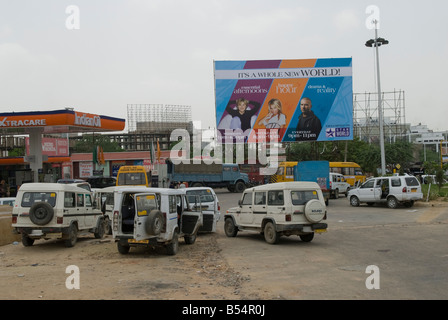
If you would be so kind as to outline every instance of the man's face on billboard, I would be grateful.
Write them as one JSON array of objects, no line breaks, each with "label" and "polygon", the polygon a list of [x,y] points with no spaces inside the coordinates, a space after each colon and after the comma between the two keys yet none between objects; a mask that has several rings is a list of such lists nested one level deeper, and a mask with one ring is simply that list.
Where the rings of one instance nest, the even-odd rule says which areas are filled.
[{"label": "man's face on billboard", "polygon": [[308,115],[310,113],[312,105],[310,100],[306,98],[305,98],[301,100],[300,107],[302,112],[304,116]]}]

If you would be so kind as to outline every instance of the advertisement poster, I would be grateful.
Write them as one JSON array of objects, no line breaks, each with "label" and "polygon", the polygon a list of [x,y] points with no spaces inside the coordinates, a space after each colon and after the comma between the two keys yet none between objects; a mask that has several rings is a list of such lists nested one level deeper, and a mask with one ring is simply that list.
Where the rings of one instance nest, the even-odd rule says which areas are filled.
[{"label": "advertisement poster", "polygon": [[353,101],[352,78],[352,58],[328,58],[326,59],[287,60],[225,61],[214,61],[216,108],[216,118],[217,128],[221,135],[221,143],[232,143],[244,136],[244,142],[256,142],[260,135],[266,135],[269,142],[275,136],[278,142],[353,140]]}]

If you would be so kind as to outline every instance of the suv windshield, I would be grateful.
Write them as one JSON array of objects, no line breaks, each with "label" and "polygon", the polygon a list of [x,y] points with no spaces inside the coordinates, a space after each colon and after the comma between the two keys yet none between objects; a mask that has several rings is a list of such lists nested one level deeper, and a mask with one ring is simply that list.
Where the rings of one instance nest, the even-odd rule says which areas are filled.
[{"label": "suv windshield", "polygon": [[36,202],[45,202],[49,203],[52,207],[54,207],[56,203],[56,193],[54,192],[26,192],[23,194],[21,206],[24,207],[30,207]]}]

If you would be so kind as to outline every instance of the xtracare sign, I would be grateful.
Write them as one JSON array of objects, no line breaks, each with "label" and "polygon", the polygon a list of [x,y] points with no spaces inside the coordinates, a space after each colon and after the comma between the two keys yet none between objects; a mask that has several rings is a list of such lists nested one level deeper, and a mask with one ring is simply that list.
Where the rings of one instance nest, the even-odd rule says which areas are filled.
[{"label": "xtracare sign", "polygon": [[9,129],[13,132],[18,132],[22,128],[24,132],[28,128],[43,127],[46,132],[55,132],[55,130],[62,132],[99,131],[120,131],[124,129],[125,124],[125,120],[117,118],[87,113],[73,111],[73,110],[66,109],[64,110],[33,112],[24,112],[0,113],[0,130],[5,131]]},{"label": "xtracare sign", "polygon": [[0,127],[13,127],[32,126],[45,126],[46,124],[46,119],[34,119],[14,120],[8,120],[8,117],[4,117],[3,119],[0,119]]}]

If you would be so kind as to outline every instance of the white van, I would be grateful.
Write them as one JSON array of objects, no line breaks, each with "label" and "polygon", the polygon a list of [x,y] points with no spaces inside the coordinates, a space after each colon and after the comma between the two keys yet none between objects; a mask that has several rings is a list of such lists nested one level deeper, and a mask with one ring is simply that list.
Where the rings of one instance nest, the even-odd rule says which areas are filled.
[{"label": "white van", "polygon": [[190,187],[185,189],[188,201],[191,203],[195,203],[195,196],[200,196],[201,203],[202,207],[203,219],[203,224],[199,230],[201,232],[216,232],[216,225],[219,220],[220,216],[220,208],[218,198],[215,193],[213,189],[209,187]]},{"label": "white van", "polygon": [[191,205],[187,199],[185,189],[150,188],[144,187],[129,187],[123,186],[114,191],[114,207],[112,223],[112,233],[113,237],[117,243],[117,248],[120,253],[125,254],[129,252],[131,246],[165,246],[168,255],[176,255],[179,245],[179,237],[184,237],[185,244],[192,244],[195,242],[198,230],[203,225],[203,216],[201,210],[200,196],[195,197],[195,202]]},{"label": "white van", "polygon": [[331,195],[334,199],[338,199],[340,194],[343,193],[346,197],[351,187],[349,183],[346,182],[345,178],[342,174],[330,172],[330,183]]},{"label": "white van", "polygon": [[53,238],[64,239],[67,247],[73,247],[77,240],[78,231],[88,231],[94,233],[96,239],[104,237],[104,220],[102,212],[98,209],[94,207],[94,200],[91,192],[85,189],[72,184],[50,183],[27,183],[22,185],[18,192],[12,214],[12,226],[16,233],[22,234],[22,242],[24,246],[31,246],[36,239],[48,239]]}]

